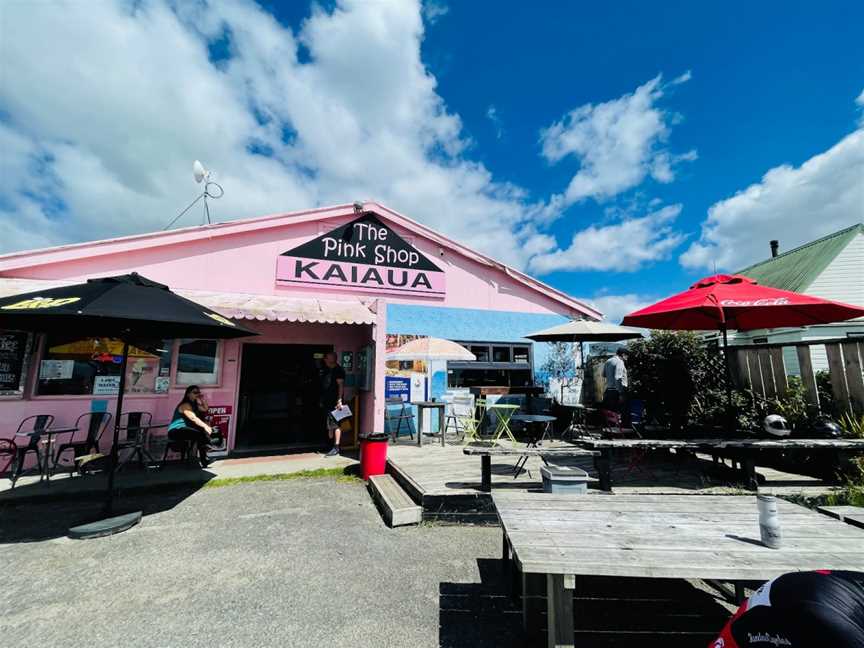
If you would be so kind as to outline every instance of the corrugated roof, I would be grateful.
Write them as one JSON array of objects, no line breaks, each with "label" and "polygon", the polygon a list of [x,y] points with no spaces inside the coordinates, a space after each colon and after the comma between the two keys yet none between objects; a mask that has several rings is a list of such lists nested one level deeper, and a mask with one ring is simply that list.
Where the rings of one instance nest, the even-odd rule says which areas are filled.
[{"label": "corrugated roof", "polygon": [[763,285],[796,292],[804,292],[856,235],[864,232],[864,224],[859,223],[769,259],[755,264],[736,272],[756,280]]}]

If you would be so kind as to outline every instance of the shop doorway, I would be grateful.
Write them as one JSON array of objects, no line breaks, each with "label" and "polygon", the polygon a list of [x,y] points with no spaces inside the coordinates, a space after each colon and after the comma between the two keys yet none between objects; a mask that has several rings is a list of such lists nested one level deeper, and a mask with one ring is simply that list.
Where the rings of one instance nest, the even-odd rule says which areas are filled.
[{"label": "shop doorway", "polygon": [[324,414],[319,405],[319,368],[324,354],[334,349],[328,345],[263,344],[243,344],[237,427],[235,449],[242,451],[252,449],[265,450],[285,448],[318,448],[325,445]]}]

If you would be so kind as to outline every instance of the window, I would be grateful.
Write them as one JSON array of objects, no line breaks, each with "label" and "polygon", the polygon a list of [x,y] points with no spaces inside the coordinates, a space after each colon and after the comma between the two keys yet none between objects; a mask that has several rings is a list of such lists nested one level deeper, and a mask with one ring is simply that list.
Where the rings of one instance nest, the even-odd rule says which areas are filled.
[{"label": "window", "polygon": [[508,346],[492,346],[493,355],[492,362],[511,362],[511,348]]},{"label": "window", "polygon": [[513,362],[520,363],[530,363],[530,348],[526,346],[525,347],[515,346],[513,348]]},{"label": "window", "polygon": [[[105,396],[116,395],[119,389],[123,342],[112,338],[87,338],[71,340],[57,336],[47,336],[40,365],[37,387],[38,395],[90,395]],[[173,341],[164,339],[158,348],[141,349],[130,345],[126,375],[126,393],[164,393],[168,391]]]},{"label": "window", "polygon": [[469,349],[476,357],[476,362],[490,362],[489,351],[489,346],[470,345]]},{"label": "window", "polygon": [[31,344],[31,335],[25,332],[0,330],[0,395],[14,395],[19,396],[23,394],[23,387],[25,383],[29,361]]},{"label": "window", "polygon": [[198,340],[181,340],[178,348],[176,383],[180,385],[214,385],[219,383],[219,346],[217,340]]}]

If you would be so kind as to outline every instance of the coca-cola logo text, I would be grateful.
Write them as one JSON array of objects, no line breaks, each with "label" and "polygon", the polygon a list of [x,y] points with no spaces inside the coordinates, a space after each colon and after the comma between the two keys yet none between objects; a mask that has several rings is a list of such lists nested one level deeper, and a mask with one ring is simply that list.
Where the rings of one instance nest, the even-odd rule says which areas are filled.
[{"label": "coca-cola logo text", "polygon": [[753,300],[737,300],[733,299],[721,300],[721,306],[737,307],[738,306],[780,306],[787,305],[790,303],[788,299],[784,297],[777,298],[769,298]]}]

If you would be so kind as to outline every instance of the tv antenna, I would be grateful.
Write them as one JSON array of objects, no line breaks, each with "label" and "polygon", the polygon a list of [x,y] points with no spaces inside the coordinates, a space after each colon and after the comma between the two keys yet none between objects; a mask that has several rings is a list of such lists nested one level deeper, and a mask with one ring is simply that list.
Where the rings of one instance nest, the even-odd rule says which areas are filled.
[{"label": "tv antenna", "polygon": [[208,198],[219,199],[224,195],[224,190],[221,185],[212,180],[212,172],[206,169],[199,160],[195,160],[192,167],[194,180],[199,184],[203,184],[203,191],[165,227],[163,231],[169,229],[175,223],[199,201],[203,199],[204,217],[201,224],[203,225],[205,219],[207,224],[212,224],[208,202]]}]

